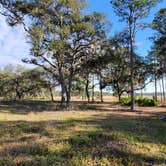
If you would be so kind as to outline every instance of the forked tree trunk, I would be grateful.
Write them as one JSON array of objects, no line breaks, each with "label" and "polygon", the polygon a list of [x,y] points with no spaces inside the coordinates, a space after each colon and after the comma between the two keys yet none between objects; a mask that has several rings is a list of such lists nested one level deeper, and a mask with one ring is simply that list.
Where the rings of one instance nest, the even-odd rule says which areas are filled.
[{"label": "forked tree trunk", "polygon": [[51,100],[54,101],[54,97],[53,94],[52,89],[53,88],[49,87],[50,94],[51,96]]}]

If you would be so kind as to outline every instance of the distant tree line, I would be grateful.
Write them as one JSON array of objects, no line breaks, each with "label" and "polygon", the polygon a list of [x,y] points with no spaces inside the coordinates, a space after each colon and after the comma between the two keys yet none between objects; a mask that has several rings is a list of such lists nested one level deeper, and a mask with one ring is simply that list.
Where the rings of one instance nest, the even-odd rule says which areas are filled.
[{"label": "distant tree line", "polygon": [[46,72],[39,68],[31,69],[27,69],[20,65],[15,66],[13,65],[7,65],[5,68],[0,70],[0,97],[4,98],[5,99],[16,100],[20,100],[30,98],[30,99],[40,97],[40,98],[45,96],[46,94],[50,96],[51,100],[54,100],[53,95],[53,88],[58,85],[53,81],[52,82],[52,77],[50,80],[50,77]]}]

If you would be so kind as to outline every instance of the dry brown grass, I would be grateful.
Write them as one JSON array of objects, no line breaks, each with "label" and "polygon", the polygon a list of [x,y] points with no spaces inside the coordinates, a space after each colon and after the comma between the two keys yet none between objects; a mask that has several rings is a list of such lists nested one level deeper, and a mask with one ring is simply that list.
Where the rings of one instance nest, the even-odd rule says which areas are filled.
[{"label": "dry brown grass", "polygon": [[56,106],[53,102],[36,101],[28,102],[24,101],[19,103],[2,103],[0,106],[0,166],[25,165],[34,166],[41,165],[84,166],[103,166],[138,165],[166,165],[166,122],[159,120],[160,115],[166,114],[166,108],[162,107],[152,107],[144,108],[136,107],[136,112],[131,112],[128,107],[122,107],[112,102],[99,103],[99,102],[89,104],[85,102],[74,102],[74,106],[75,110],[69,111],[55,111]]}]

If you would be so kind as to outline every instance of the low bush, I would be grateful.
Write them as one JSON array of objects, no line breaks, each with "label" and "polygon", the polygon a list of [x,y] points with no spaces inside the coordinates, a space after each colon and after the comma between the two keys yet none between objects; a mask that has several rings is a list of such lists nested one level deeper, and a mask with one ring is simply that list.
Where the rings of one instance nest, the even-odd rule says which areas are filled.
[{"label": "low bush", "polygon": [[[139,105],[138,106],[146,107],[147,106],[156,106],[157,104],[156,100],[155,99],[143,98],[135,98],[135,103]],[[131,98],[121,98],[119,102],[121,105],[126,106],[130,106],[131,104]]]},{"label": "low bush", "polygon": [[156,106],[157,104],[156,100],[147,98],[140,98],[136,100],[136,103],[140,106]]},{"label": "low bush", "polygon": [[124,106],[130,106],[131,104],[131,99],[129,98],[121,98],[119,101],[120,104]]}]

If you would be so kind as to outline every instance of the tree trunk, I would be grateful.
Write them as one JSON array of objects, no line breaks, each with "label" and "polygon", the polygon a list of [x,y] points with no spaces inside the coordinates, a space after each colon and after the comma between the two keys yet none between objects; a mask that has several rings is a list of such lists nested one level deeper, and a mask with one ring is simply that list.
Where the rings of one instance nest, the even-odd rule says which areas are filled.
[{"label": "tree trunk", "polygon": [[63,75],[61,65],[59,68],[60,81],[59,79],[61,87],[61,95],[60,108],[62,108],[62,110],[65,106],[65,94],[66,90],[64,76]]},{"label": "tree trunk", "polygon": [[21,100],[22,96],[17,90],[16,95],[16,100]]},{"label": "tree trunk", "polygon": [[71,94],[69,89],[67,90],[66,91],[66,100],[67,98],[66,103],[66,109],[69,110],[70,108]]},{"label": "tree trunk", "polygon": [[66,104],[66,109],[68,110],[72,109],[70,108],[71,106],[71,89],[72,81],[73,71],[72,69],[69,77],[68,82],[66,86],[66,99],[67,97]]},{"label": "tree trunk", "polygon": [[103,97],[103,89],[102,82],[101,73],[100,76],[100,84],[99,82],[100,90],[100,98],[101,102],[104,102]]},{"label": "tree trunk", "polygon": [[155,100],[157,101],[158,100],[157,97],[157,77],[155,73]]},{"label": "tree trunk", "polygon": [[51,96],[51,100],[54,101],[54,97],[53,94],[52,89],[53,88],[49,87],[50,94]]},{"label": "tree trunk", "polygon": [[163,103],[163,97],[162,94],[163,96],[162,91],[161,79],[159,79],[160,92],[160,102]]},{"label": "tree trunk", "polygon": [[133,42],[134,36],[132,35],[134,35],[132,31],[132,18],[131,20],[129,29],[130,31],[130,90],[131,104],[131,111],[135,110],[134,109],[134,91],[133,78],[134,74],[133,69],[134,71],[133,66],[134,65],[133,58],[133,52],[134,52],[133,48],[133,44],[134,40]]},{"label": "tree trunk", "polygon": [[162,84],[163,96],[163,100],[165,104],[165,93],[164,80],[164,75],[162,73]]},{"label": "tree trunk", "polygon": [[117,90],[118,99],[120,102],[121,97],[121,93],[122,94],[120,90],[119,84],[117,82],[116,86]]},{"label": "tree trunk", "polygon": [[16,95],[15,96],[15,100],[20,100],[21,99],[21,95],[19,91],[19,82],[18,78],[15,82],[16,84],[15,91]]},{"label": "tree trunk", "polygon": [[68,86],[66,88],[66,109],[69,110],[71,105],[71,83],[69,80]]},{"label": "tree trunk", "polygon": [[103,97],[103,91],[101,87],[100,90],[100,96],[101,102],[104,102]]},{"label": "tree trunk", "polygon": [[119,102],[121,99],[121,95],[122,94],[118,93],[118,98]]},{"label": "tree trunk", "polygon": [[87,77],[85,88],[86,95],[88,100],[88,104],[90,101],[89,88],[89,81]]},{"label": "tree trunk", "polygon": [[65,87],[64,83],[61,83],[61,98],[60,107],[63,108],[65,107]]},{"label": "tree trunk", "polygon": [[94,90],[95,86],[94,83],[95,85],[94,80],[94,76],[93,74],[92,83],[92,102],[96,101],[95,100],[94,98],[95,94]]}]

